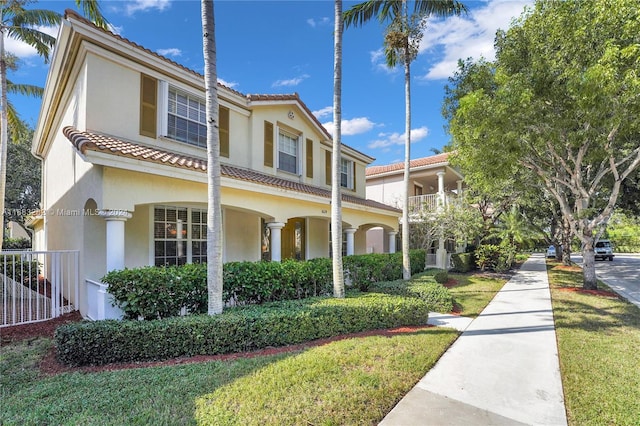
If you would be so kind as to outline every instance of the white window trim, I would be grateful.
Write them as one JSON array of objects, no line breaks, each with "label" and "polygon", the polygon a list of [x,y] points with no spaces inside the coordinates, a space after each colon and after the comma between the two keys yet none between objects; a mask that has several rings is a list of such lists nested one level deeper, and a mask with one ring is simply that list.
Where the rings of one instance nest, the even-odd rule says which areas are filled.
[{"label": "white window trim", "polygon": [[187,89],[178,85],[172,84],[165,80],[158,80],[158,110],[157,114],[159,114],[158,121],[159,130],[158,134],[162,137],[175,142],[202,149],[203,147],[187,142],[176,139],[168,135],[168,107],[169,89],[172,88],[187,95],[197,99],[199,102],[204,103],[205,101],[203,94]]},{"label": "white window trim", "polygon": [[[187,222],[185,226],[187,227],[187,237],[183,240],[186,242],[187,262],[188,264],[192,263],[192,247],[191,242],[195,240],[191,237],[192,228],[191,230],[192,220],[191,213],[193,209],[202,210],[206,211],[206,205],[205,207],[194,205],[176,205],[160,203],[158,204],[153,204],[149,205],[149,232],[148,236],[149,246],[149,266],[155,266],[155,236],[154,232],[155,228],[155,208],[159,207],[170,208],[187,208]],[[195,241],[203,241],[199,239]]]},{"label": "white window trim", "polygon": [[[302,155],[302,149],[301,142],[303,139],[303,135],[279,126],[276,126],[276,142],[275,146],[276,160],[276,171],[286,173],[291,175],[302,176],[302,165],[301,161]],[[294,173],[284,170],[280,169],[280,135],[281,133],[297,139],[296,140],[297,153],[296,158],[296,172]]]},{"label": "white window trim", "polygon": [[[353,170],[354,166],[353,167],[354,161],[343,157],[341,158],[340,169],[340,173],[342,176],[342,161],[346,161],[348,165],[347,168],[347,186],[345,187],[341,185],[341,187],[346,189],[353,190],[353,183],[355,178]],[[342,183],[342,178],[341,181]]]}]

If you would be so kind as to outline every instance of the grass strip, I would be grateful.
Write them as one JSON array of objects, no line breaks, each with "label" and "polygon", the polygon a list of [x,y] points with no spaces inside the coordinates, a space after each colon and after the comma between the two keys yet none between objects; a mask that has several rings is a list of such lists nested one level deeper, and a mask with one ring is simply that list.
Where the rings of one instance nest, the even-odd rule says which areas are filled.
[{"label": "grass strip", "polygon": [[[640,418],[640,345],[640,308],[621,299],[571,291],[582,287],[582,273],[561,266],[556,262],[549,262],[548,274],[550,282],[565,399],[569,424],[578,426],[599,425],[637,425]],[[602,288],[607,288],[602,284],[598,285]]]},{"label": "grass strip", "polygon": [[476,318],[493,298],[498,291],[503,287],[507,280],[503,278],[489,277],[491,276],[480,274],[449,274],[449,278],[457,280],[458,284],[450,288],[449,291],[453,297],[455,302],[455,310],[466,316]]}]

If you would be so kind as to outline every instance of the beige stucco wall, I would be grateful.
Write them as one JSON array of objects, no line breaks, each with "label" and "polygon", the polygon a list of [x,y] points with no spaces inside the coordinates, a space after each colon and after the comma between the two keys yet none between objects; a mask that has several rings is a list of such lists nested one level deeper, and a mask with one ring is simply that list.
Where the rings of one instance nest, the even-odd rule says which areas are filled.
[{"label": "beige stucco wall", "polygon": [[255,261],[260,260],[261,252],[261,224],[260,217],[254,214],[233,209],[226,208],[223,213],[224,229],[223,233],[224,247],[223,259],[225,262],[250,260]]},{"label": "beige stucco wall", "polygon": [[310,259],[322,257],[328,257],[329,251],[329,220],[324,218],[319,218],[311,217],[307,219],[307,259]]}]

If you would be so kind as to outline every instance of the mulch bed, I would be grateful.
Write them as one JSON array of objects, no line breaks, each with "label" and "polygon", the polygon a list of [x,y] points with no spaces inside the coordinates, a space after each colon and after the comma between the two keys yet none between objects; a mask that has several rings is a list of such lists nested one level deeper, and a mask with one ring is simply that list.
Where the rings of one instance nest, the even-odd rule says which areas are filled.
[{"label": "mulch bed", "polygon": [[[392,329],[374,330],[331,337],[312,341],[301,344],[274,348],[270,348],[249,352],[218,355],[204,355],[179,358],[162,361],[136,362],[130,363],[111,364],[102,366],[68,367],[58,362],[54,347],[47,353],[40,363],[40,371],[44,374],[49,376],[67,372],[79,372],[88,373],[160,366],[170,366],[212,361],[223,361],[301,351],[308,348],[324,345],[332,342],[346,339],[373,336],[380,336],[391,337],[399,334],[416,333],[434,326],[414,326],[400,327]],[[76,311],[51,320],[37,323],[1,328],[0,333],[2,344],[45,337],[52,338],[56,327],[68,323],[82,320],[80,313]]]},{"label": "mulch bed", "polygon": [[558,265],[551,268],[554,270],[558,270],[570,272],[582,272],[582,268],[578,266],[572,265]]},{"label": "mulch bed", "polygon": [[451,288],[459,284],[458,280],[451,278],[449,278],[447,282],[443,284],[446,288]]},{"label": "mulch bed", "polygon": [[611,298],[620,299],[620,296],[616,293],[611,291],[601,290],[590,290],[577,287],[561,287],[556,290],[571,292],[574,292],[582,294],[594,295],[595,296]]}]

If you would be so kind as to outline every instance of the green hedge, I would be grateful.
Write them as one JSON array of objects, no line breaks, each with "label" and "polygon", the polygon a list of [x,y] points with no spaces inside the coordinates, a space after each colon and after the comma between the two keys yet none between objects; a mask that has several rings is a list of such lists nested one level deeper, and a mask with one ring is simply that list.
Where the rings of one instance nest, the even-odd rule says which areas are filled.
[{"label": "green hedge", "polygon": [[451,271],[462,273],[467,273],[475,268],[475,261],[473,253],[456,253],[452,255],[452,259],[454,266]]},{"label": "green hedge", "polygon": [[[108,291],[112,294],[119,308],[123,310],[126,319],[160,319],[179,315],[183,306],[192,314],[207,313],[206,264],[161,267],[146,267],[110,272],[101,280],[109,285]],[[299,299],[328,295],[333,293],[331,258],[319,258],[303,262],[292,260],[280,262],[229,262],[223,266],[223,301],[227,304],[236,305],[259,304],[275,301]],[[402,253],[344,256],[343,263],[346,277],[351,279],[351,285],[365,291],[372,282],[394,280],[402,277]],[[415,250],[410,253],[412,274],[424,271],[424,250]]]},{"label": "green hedge", "polygon": [[344,299],[326,298],[316,298],[267,304],[263,305],[231,308],[216,316],[197,315],[149,321],[101,321],[67,324],[56,329],[55,338],[58,360],[67,365],[74,366],[170,359],[184,356],[209,355],[241,352],[299,343],[348,333],[410,325],[425,325],[429,316],[427,304],[420,299],[389,295],[361,293]]},{"label": "green hedge", "polygon": [[433,277],[425,274],[410,281],[404,281],[400,280],[387,282],[376,283],[371,286],[369,291],[372,292],[414,297],[421,299],[427,304],[429,311],[447,313],[453,311],[454,301],[453,297],[447,288],[440,284],[434,281]]}]

